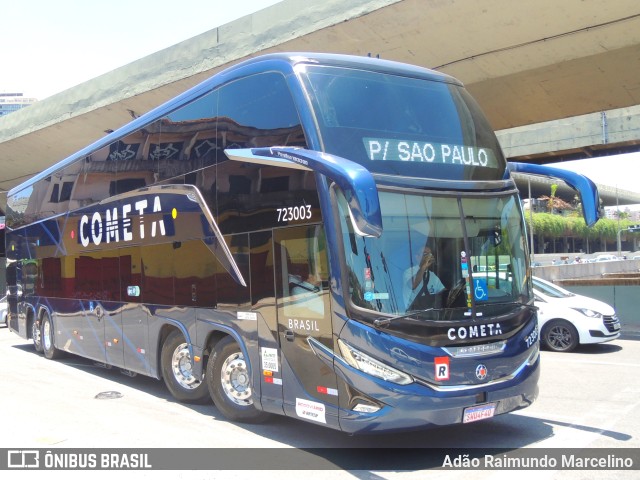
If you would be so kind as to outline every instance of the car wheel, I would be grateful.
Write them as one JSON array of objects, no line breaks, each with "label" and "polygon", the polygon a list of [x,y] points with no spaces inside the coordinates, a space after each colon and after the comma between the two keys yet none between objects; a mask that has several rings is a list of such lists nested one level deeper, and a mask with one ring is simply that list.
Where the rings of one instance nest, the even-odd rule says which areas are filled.
[{"label": "car wheel", "polygon": [[163,345],[161,355],[161,362],[163,378],[166,385],[173,397],[180,402],[200,404],[206,403],[210,401],[208,389],[204,381],[193,375],[193,360],[191,357],[188,345],[181,332],[174,330],[166,339]]},{"label": "car wheel", "polygon": [[544,346],[550,350],[558,352],[569,352],[575,349],[579,342],[579,336],[575,327],[570,323],[564,320],[551,320],[544,326],[542,334],[542,339]]},{"label": "car wheel", "polygon": [[230,336],[218,341],[209,359],[206,371],[206,378],[210,393],[216,406],[225,417],[231,420],[246,423],[260,423],[269,418],[269,414],[256,408],[253,401],[250,374],[245,358],[238,344]]}]

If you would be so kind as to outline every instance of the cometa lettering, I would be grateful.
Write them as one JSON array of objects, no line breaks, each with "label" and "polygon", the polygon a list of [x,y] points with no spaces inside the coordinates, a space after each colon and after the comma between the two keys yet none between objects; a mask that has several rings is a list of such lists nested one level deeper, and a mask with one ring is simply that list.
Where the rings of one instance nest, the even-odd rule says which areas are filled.
[{"label": "cometa lettering", "polygon": [[447,333],[449,340],[459,340],[490,337],[503,334],[500,323],[488,323],[490,324],[475,325],[466,327],[462,326],[457,328],[452,328],[448,329]]},{"label": "cometa lettering", "polygon": [[[147,229],[153,239],[156,235],[166,236],[164,220],[162,219],[152,221],[149,226],[145,227],[144,216],[149,211],[149,201],[145,198],[132,203],[126,204],[101,212],[94,212],[91,217],[86,214],[81,217],[78,230],[80,241],[83,247],[88,247],[91,242],[98,247],[102,242],[109,243],[129,242],[133,240],[134,228],[130,214],[136,211],[138,220],[137,231],[140,239],[144,239]],[[155,196],[152,203],[151,213],[161,212],[162,208],[159,196]]]}]

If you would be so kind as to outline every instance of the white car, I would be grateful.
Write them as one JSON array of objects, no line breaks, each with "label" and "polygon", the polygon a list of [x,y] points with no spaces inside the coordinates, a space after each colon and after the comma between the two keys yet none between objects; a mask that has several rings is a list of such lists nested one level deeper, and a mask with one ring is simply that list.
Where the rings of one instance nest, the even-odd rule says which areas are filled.
[{"label": "white car", "polygon": [[6,326],[8,326],[7,320],[8,316],[8,308],[7,297],[5,296],[0,299],[0,324],[2,324]]},{"label": "white car", "polygon": [[618,259],[615,255],[611,255],[603,254],[602,255],[598,255],[595,260],[595,262],[602,262],[613,261],[617,261]]},{"label": "white car", "polygon": [[575,294],[547,281],[537,277],[533,277],[535,304],[538,308],[538,322],[542,346],[554,351],[563,352],[568,352],[572,350],[579,344],[587,344],[607,342],[620,337],[620,323],[614,309],[609,305],[595,299]]}]

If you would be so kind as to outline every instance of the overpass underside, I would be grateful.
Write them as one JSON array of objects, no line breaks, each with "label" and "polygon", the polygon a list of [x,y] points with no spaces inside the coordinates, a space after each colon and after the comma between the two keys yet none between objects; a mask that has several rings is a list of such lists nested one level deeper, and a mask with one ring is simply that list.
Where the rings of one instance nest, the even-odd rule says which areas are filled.
[{"label": "overpass underside", "polygon": [[640,105],[603,111],[545,122],[538,123],[497,131],[496,133],[507,158],[514,161],[528,161],[538,163],[548,163],[627,153],[640,151]]},{"label": "overpass underside", "polygon": [[[640,151],[640,105],[604,111],[497,131],[496,133],[505,154],[510,161],[527,162],[541,164],[613,155]],[[619,189],[611,185],[599,185],[600,196],[605,206],[640,204],[640,192],[633,192]],[[537,198],[550,193],[551,185],[558,182],[552,180],[516,174],[515,178],[521,191],[526,196],[531,188],[531,198]],[[557,194],[565,199],[573,199],[574,191],[562,185]],[[640,169],[640,157],[638,165],[632,172],[620,172],[620,175],[636,174]]]},{"label": "overpass underside", "polygon": [[[380,57],[433,68],[461,79],[483,108],[494,128],[500,129],[501,141],[509,157],[523,161],[541,162],[639,147],[638,113],[640,96],[640,2],[633,0],[606,2],[599,0],[482,0],[349,0],[285,0],[264,10],[219,27],[120,68],[0,119],[0,192],[9,189],[60,160],[229,65],[258,54],[279,51],[323,51]],[[558,128],[566,119],[584,115],[582,124],[589,134]],[[545,128],[563,130],[563,138],[554,140],[549,132],[542,142],[538,126],[551,121],[558,123]],[[607,128],[603,135],[601,112],[605,112]]]}]

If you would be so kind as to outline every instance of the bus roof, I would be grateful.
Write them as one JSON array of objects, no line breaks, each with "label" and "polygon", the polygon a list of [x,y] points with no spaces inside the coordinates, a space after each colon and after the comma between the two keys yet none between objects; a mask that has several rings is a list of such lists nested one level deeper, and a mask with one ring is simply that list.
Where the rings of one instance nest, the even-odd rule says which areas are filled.
[{"label": "bus roof", "polygon": [[316,53],[297,53],[273,53],[252,58],[234,65],[213,75],[206,80],[162,104],[55,164],[10,190],[7,196],[11,196],[48,177],[78,160],[87,156],[92,152],[108,145],[142,127],[155,119],[160,118],[180,106],[237,77],[269,70],[282,72],[286,74],[293,72],[295,66],[305,64],[322,65],[365,70],[387,74],[412,77],[433,81],[463,85],[453,77],[426,68],[378,58],[338,54]]}]

